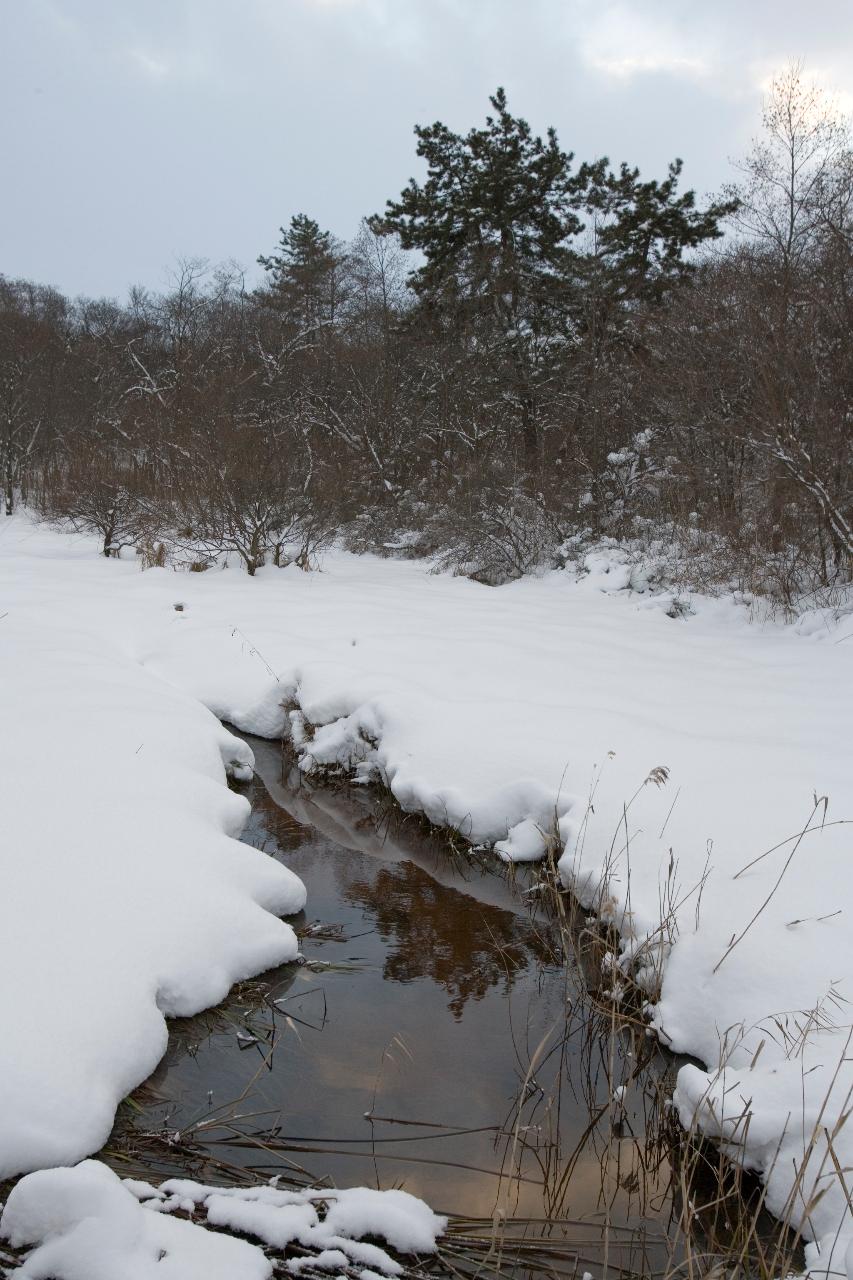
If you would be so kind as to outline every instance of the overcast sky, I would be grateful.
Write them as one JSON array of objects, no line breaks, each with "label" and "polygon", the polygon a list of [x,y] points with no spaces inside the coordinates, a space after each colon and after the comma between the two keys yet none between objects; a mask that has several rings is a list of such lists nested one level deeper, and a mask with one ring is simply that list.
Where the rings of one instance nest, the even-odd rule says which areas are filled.
[{"label": "overcast sky", "polygon": [[179,256],[235,259],[246,267],[275,244],[278,225],[304,210],[344,239],[354,235],[360,216],[379,210],[418,169],[411,126],[440,118],[460,132],[483,120],[489,93],[503,83],[513,111],[526,116],[538,132],[554,123],[564,147],[584,159],[604,154],[638,164],[645,175],[657,176],[675,154],[684,157],[686,183],[708,192],[730,177],[729,158],[743,153],[758,125],[763,83],[788,58],[802,57],[808,72],[839,91],[847,108],[853,105],[853,0],[425,0],[0,0],[0,274],[28,276],[75,293],[124,295],[132,282],[160,289]]}]

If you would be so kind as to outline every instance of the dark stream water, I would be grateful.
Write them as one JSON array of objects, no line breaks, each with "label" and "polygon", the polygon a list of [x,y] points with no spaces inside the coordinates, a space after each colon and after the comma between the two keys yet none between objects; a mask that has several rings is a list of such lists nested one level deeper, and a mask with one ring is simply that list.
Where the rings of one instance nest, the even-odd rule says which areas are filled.
[{"label": "dark stream water", "polygon": [[[305,959],[238,989],[218,1011],[174,1025],[168,1054],[141,1093],[137,1128],[193,1130],[216,1159],[269,1175],[289,1171],[342,1185],[398,1186],[424,1197],[436,1210],[488,1220],[496,1215],[561,1218],[561,1231],[593,1251],[608,1223],[612,1262],[622,1248],[642,1275],[637,1249],[653,1259],[670,1215],[667,1162],[649,1129],[649,1116],[659,1114],[661,1060],[635,1070],[647,1041],[590,1018],[582,969],[564,956],[552,922],[529,907],[537,899],[523,873],[502,877],[491,858],[483,864],[428,837],[417,823],[381,820],[370,797],[356,789],[317,788],[284,776],[277,746],[254,739],[258,774],[249,791],[253,815],[243,838],[291,867],[308,886],[308,908],[295,921]],[[611,1101],[614,1088],[626,1083],[623,1105]]]}]

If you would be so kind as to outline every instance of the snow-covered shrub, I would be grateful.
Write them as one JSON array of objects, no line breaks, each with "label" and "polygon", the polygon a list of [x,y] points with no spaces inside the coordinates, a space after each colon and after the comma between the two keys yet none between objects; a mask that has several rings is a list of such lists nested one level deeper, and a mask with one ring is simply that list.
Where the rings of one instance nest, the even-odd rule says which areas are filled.
[{"label": "snow-covered shrub", "polygon": [[304,569],[312,568],[316,554],[334,538],[336,522],[304,496],[282,492],[257,501],[238,491],[234,493],[203,494],[179,509],[170,527],[163,535],[169,546],[172,562],[196,572],[235,555],[252,577],[262,565],[269,563],[282,566],[293,563]]},{"label": "snow-covered shrub", "polygon": [[596,508],[600,530],[609,533],[621,532],[627,522],[637,516],[659,510],[661,483],[666,473],[665,466],[654,455],[655,432],[648,428],[634,434],[626,445],[607,454],[605,467],[592,481],[591,488],[582,494],[578,503],[579,513],[586,519],[590,516],[590,508]]},{"label": "snow-covered shrub", "polygon": [[107,467],[97,470],[73,465],[37,505],[39,514],[58,525],[80,532],[97,534],[101,539],[103,556],[116,556],[124,547],[135,546],[143,540],[151,541],[150,531],[155,521],[151,508],[140,493],[130,486],[120,474]]},{"label": "snow-covered shrub", "polygon": [[442,511],[436,521],[437,540],[441,548],[435,567],[462,573],[489,585],[499,585],[545,566],[554,564],[561,539],[558,523],[540,495],[528,495],[518,489],[476,493],[470,503]]},{"label": "snow-covered shrub", "polygon": [[281,565],[293,562],[304,568],[310,567],[317,552],[335,536],[338,523],[337,508],[318,468],[313,468],[311,454],[297,434],[273,423],[240,423],[229,432],[209,432],[180,471],[169,506],[167,539],[177,562],[218,562],[229,556],[237,557],[251,576],[266,563]]},{"label": "snow-covered shrub", "polygon": [[396,496],[394,501],[376,503],[359,512],[342,530],[343,542],[347,549],[357,554],[367,552],[390,557],[410,559],[429,554],[432,549],[427,531],[430,517],[430,506],[408,492]]}]

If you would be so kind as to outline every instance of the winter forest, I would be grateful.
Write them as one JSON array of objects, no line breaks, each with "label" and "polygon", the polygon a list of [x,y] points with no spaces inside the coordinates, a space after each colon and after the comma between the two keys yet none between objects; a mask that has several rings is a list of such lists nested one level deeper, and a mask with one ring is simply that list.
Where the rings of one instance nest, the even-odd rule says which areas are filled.
[{"label": "winter forest", "polygon": [[848,581],[853,563],[851,237],[853,233],[853,150],[842,112],[793,63],[773,80],[753,149],[733,167],[731,184],[711,201],[680,189],[681,160],[650,180],[629,164],[574,157],[553,130],[539,137],[498,88],[484,123],[459,136],[441,123],[416,126],[417,153],[429,169],[342,245],[303,211],[294,213],[261,263],[265,281],[249,290],[238,268],[184,260],[165,294],[134,289],[127,302],[68,298],[37,282],[0,278],[0,456],[7,514],[20,499],[51,520],[99,533],[106,556],[132,544],[154,563],[176,560],[201,571],[224,552],[236,553],[248,571],[294,557],[303,565],[335,537],[353,549],[437,557],[437,564],[494,585],[561,562],[580,547],[611,537],[654,559],[666,580],[711,589],[734,585],[786,607]]},{"label": "winter forest", "polygon": [[[0,36],[0,164],[10,180],[0,206],[0,1280],[853,1280],[853,678],[853,96],[853,11],[840,0],[697,3],[517,0],[36,0],[5,9]],[[218,261],[233,233],[244,261]],[[784,61],[796,36],[810,57]]]}]

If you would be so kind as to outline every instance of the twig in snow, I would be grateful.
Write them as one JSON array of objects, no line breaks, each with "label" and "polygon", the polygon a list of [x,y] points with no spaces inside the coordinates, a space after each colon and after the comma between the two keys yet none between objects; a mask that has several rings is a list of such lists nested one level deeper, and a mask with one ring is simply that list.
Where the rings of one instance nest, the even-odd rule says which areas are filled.
[{"label": "twig in snow", "polygon": [[767,906],[777,891],[792,860],[806,834],[818,828],[811,827],[811,821],[818,809],[822,806],[825,814],[828,801],[827,797],[816,798],[814,807],[805,826],[797,838],[770,892],[740,934],[733,938],[723,955],[714,967],[713,973],[717,972],[727,957],[743,938]]},{"label": "twig in snow", "polygon": [[232,630],[232,636],[239,636],[243,642],[247,645],[250,656],[254,656],[258,657],[270,675],[274,678],[277,683],[281,683],[279,676],[273,669],[258,649],[253,645],[239,628],[235,627]]}]

